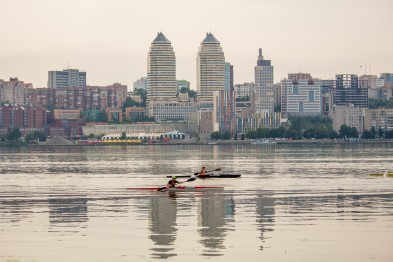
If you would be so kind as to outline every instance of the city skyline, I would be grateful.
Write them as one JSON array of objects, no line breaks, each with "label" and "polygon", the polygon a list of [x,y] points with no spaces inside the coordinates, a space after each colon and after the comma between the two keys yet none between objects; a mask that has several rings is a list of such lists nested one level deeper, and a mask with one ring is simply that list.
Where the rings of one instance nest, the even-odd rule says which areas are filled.
[{"label": "city skyline", "polygon": [[233,65],[235,83],[251,82],[254,78],[255,55],[261,47],[265,56],[271,60],[275,68],[274,84],[286,77],[288,73],[305,72],[322,79],[334,79],[336,74],[377,74],[393,71],[393,30],[391,26],[393,19],[390,13],[393,9],[393,2],[386,0],[368,1],[314,1],[302,0],[294,2],[288,1],[269,1],[243,0],[189,1],[186,6],[182,1],[146,1],[139,3],[118,0],[110,3],[97,1],[53,1],[41,0],[32,2],[24,0],[0,0],[4,12],[3,19],[9,23],[2,23],[3,40],[0,50],[0,79],[6,80],[12,77],[16,77],[37,87],[46,87],[48,71],[61,70],[68,68],[77,68],[88,73],[87,85],[107,85],[117,82],[128,85],[128,90],[132,89],[132,83],[141,77],[146,76],[146,57],[151,41],[158,32],[162,32],[170,39],[176,55],[177,79],[185,79],[191,82],[191,88],[196,90],[196,80],[195,63],[199,46],[206,33],[210,32],[219,39],[225,54],[225,59]]}]

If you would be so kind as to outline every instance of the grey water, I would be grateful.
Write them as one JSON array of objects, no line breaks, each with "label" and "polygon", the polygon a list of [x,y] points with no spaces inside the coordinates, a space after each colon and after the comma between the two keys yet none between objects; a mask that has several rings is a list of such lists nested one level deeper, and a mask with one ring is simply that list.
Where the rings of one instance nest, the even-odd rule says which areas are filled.
[{"label": "grey water", "polygon": [[[393,261],[393,178],[369,176],[370,173],[383,173],[390,168],[393,172],[393,144],[350,144],[308,145],[304,144],[238,145],[170,145],[35,147],[0,148],[0,261],[152,261],[164,259],[177,261]],[[200,192],[163,192],[128,189],[165,186],[171,175],[189,175],[199,171],[203,165],[209,170],[221,168],[221,173],[241,174],[241,178],[200,179],[183,184],[188,186],[201,185],[223,186],[224,190]],[[188,178],[177,178],[182,182]]]}]

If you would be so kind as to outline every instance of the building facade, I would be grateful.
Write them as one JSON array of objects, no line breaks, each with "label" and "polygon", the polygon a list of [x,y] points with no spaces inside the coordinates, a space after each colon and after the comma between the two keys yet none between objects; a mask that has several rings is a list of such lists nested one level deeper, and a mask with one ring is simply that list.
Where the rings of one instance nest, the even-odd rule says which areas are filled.
[{"label": "building facade", "polygon": [[27,102],[32,104],[32,106],[53,104],[56,107],[60,109],[78,109],[83,111],[90,110],[101,110],[107,108],[118,108],[122,107],[127,96],[127,86],[119,84],[115,84],[105,87],[92,86],[61,88],[43,88],[27,89]]},{"label": "building facade", "polygon": [[257,66],[255,68],[255,108],[257,113],[269,112],[272,113],[274,112],[274,90],[273,86],[274,76],[274,69],[272,65],[270,60],[264,60],[261,47],[259,50],[259,54],[257,62]]},{"label": "building facade", "polygon": [[356,107],[352,104],[348,104],[350,105],[334,105],[329,113],[330,118],[332,118],[333,122],[333,130],[337,132],[339,132],[340,129],[342,125],[346,125],[347,126],[356,128],[356,129],[360,135],[363,133],[364,129],[364,122],[365,110],[364,108]]},{"label": "building facade", "polygon": [[250,100],[254,93],[254,89],[255,87],[254,83],[250,83],[236,84],[234,87],[235,91],[235,95],[236,99],[241,99]]},{"label": "building facade", "polygon": [[213,111],[215,115],[213,121],[216,126],[214,129],[222,133],[227,132],[233,137],[235,132],[235,96],[233,88],[232,90],[223,90],[214,92],[214,102]]},{"label": "building facade", "polygon": [[154,116],[156,121],[171,120],[179,121],[180,120],[186,120],[188,114],[193,113],[197,111],[197,104],[194,100],[188,101],[180,101],[174,100],[172,101],[151,101],[148,110],[149,116]]},{"label": "building facade", "polygon": [[216,91],[225,90],[225,58],[220,43],[211,33],[207,33],[206,38],[202,41],[197,54],[197,77],[196,82],[197,96],[198,102],[202,108],[208,108],[213,106],[213,92]]},{"label": "building facade", "polygon": [[18,78],[10,78],[10,81],[5,81],[0,79],[0,102],[4,102],[14,104],[21,105],[25,105],[26,103],[26,91],[27,89],[31,89],[33,88],[32,84],[27,84],[22,81],[19,81]]},{"label": "building facade", "polygon": [[47,87],[50,88],[58,88],[77,87],[81,87],[86,86],[86,72],[79,71],[78,69],[65,69],[62,71],[49,71],[48,74],[48,83]]},{"label": "building facade", "polygon": [[175,98],[177,93],[176,78],[176,63],[175,54],[172,46],[170,41],[165,37],[163,33],[159,32],[156,37],[151,44],[150,49],[148,53],[147,64],[147,103],[149,107],[150,101],[161,100],[168,100]]},{"label": "building facade", "polygon": [[322,111],[321,94],[321,80],[306,80],[308,79],[294,80],[286,79],[281,81],[281,88],[282,94],[281,103],[281,110],[284,115],[312,116],[317,115],[321,115]]},{"label": "building facade", "polygon": [[147,90],[147,78],[145,77],[141,77],[140,79],[136,80],[133,84],[133,90],[135,91],[136,89],[140,89]]},{"label": "building facade", "polygon": [[366,109],[365,112],[365,122],[364,127],[365,129],[371,131],[374,127],[374,129],[377,133],[380,129],[383,131],[389,131],[393,130],[393,108],[388,108],[390,109]]},{"label": "building facade", "polygon": [[331,105],[343,105],[352,104],[356,107],[368,108],[368,89],[365,84],[361,83],[357,75],[342,74],[340,75],[336,75],[336,80],[334,81],[334,85],[332,93],[332,101]]}]

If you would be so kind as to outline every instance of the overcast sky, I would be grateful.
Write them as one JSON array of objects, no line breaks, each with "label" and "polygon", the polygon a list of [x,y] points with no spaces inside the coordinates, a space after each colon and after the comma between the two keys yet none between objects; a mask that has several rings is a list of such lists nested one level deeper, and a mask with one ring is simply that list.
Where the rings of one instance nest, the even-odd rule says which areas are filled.
[{"label": "overcast sky", "polygon": [[146,74],[146,59],[150,44],[160,30],[170,40],[176,54],[177,70],[177,79],[187,79],[195,89],[197,51],[207,32],[211,32],[221,43],[227,61],[234,65],[235,84],[254,80],[254,69],[258,54],[258,48],[262,48],[265,59],[273,60],[275,83],[291,73],[302,72],[311,73],[313,77],[333,79],[336,74],[348,73],[363,74],[367,64],[367,73],[378,74],[393,71],[393,0],[202,0],[33,0],[0,0],[0,79],[8,80],[14,76],[23,81],[33,83],[34,87],[46,87],[48,71],[75,68],[86,71],[88,85],[109,85],[116,82],[128,85],[130,90],[134,81]]}]

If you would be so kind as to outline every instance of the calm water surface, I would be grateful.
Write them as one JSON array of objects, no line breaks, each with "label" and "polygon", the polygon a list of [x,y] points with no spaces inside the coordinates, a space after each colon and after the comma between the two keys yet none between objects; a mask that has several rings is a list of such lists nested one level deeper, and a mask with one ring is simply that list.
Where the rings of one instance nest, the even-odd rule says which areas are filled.
[{"label": "calm water surface", "polygon": [[[345,145],[250,145],[228,146],[224,145],[140,146],[0,148],[0,261],[152,261],[162,259],[178,261],[296,261],[393,261],[393,178],[371,177],[369,173],[382,173],[388,168],[393,169],[393,145],[372,145],[349,144]],[[205,165],[209,171],[220,167],[224,173],[242,174],[242,178],[198,180],[186,184],[191,185],[224,185],[224,191],[174,193],[125,189],[131,187],[165,186],[168,175],[192,174]]]}]

